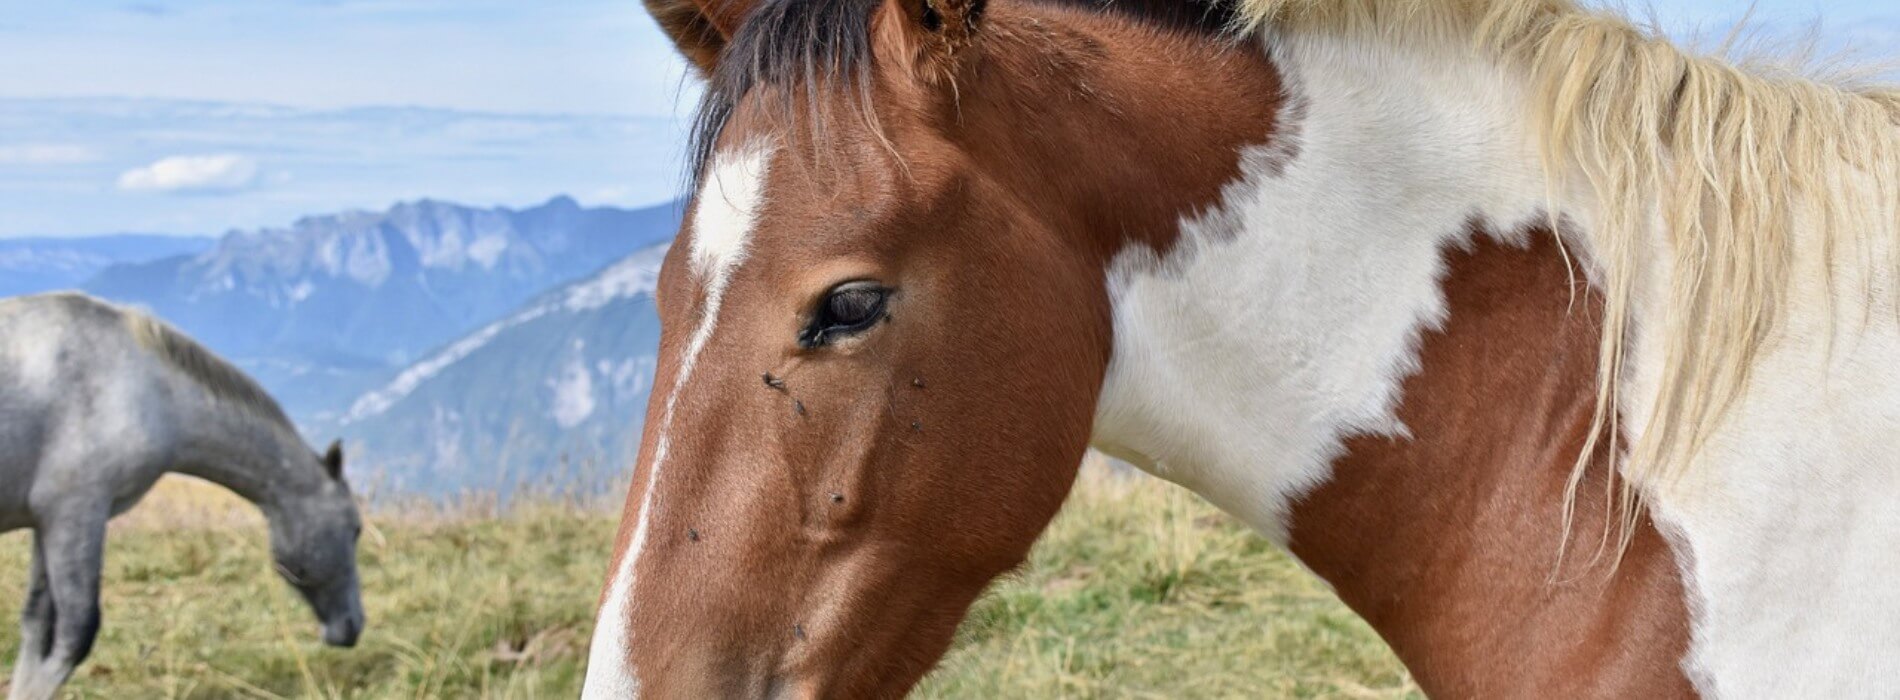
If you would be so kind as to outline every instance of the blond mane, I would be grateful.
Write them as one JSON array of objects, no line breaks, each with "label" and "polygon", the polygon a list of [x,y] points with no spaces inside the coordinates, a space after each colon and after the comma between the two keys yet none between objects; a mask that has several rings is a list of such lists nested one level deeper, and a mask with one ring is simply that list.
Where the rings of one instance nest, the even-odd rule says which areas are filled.
[{"label": "blond mane", "polygon": [[[1640,438],[1618,466],[1625,543],[1642,504],[1636,486],[1667,485],[1679,477],[1741,392],[1785,305],[1795,245],[1816,244],[1830,270],[1862,265],[1871,278],[1900,279],[1900,233],[1900,86],[1840,86],[1786,72],[1744,69],[1722,58],[1696,55],[1618,15],[1565,0],[1239,0],[1243,27],[1467,43],[1528,75],[1543,165],[1554,190],[1586,184],[1600,215],[1585,237],[1592,242],[1606,302],[1593,433],[1573,473],[1565,514],[1566,530],[1581,474],[1604,435],[1621,436],[1615,408],[1629,350],[1637,271],[1656,241],[1671,247],[1665,315],[1645,332],[1662,346],[1664,360],[1657,398]],[[1833,294],[1885,294],[1869,288],[1841,289],[1828,279]],[[1886,260],[1870,261],[1864,252],[1884,247],[1894,252]],[[1798,239],[1796,230],[1819,233]]]},{"label": "blond mane", "polygon": [[280,405],[255,381],[208,349],[156,318],[134,310],[120,309],[123,324],[137,344],[203,388],[215,398],[233,404],[283,427],[294,429]]}]

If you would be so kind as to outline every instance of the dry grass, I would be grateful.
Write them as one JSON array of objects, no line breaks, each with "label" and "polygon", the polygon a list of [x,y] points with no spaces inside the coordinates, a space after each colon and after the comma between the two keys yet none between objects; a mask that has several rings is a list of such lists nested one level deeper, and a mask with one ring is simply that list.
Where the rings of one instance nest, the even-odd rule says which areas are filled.
[{"label": "dry grass", "polygon": [[978,604],[961,631],[957,649],[920,690],[923,697],[1292,698],[1325,697],[1391,698],[1420,696],[1386,646],[1321,583],[1274,546],[1186,491],[1149,478],[1087,469],[1065,510],[1040,542],[1024,572],[998,586]]},{"label": "dry grass", "polygon": [[[163,484],[154,498],[116,523],[108,551],[104,628],[92,660],[79,671],[68,695],[81,698],[369,697],[374,698],[565,698],[577,695],[593,604],[614,526],[613,510],[556,503],[446,509],[384,509],[360,553],[370,627],[358,649],[338,652],[317,645],[314,623],[293,593],[269,572],[262,524],[248,506],[212,487],[180,481]],[[1411,697],[1418,693],[1375,635],[1287,557],[1199,500],[1157,481],[1091,470],[1023,573],[998,585],[974,610],[952,654],[918,692],[926,698],[981,697]],[[25,572],[27,536],[16,533],[0,538],[0,572]],[[0,578],[0,610],[18,610],[25,581],[20,574]],[[19,640],[14,628],[0,625],[0,657],[11,660]]]}]

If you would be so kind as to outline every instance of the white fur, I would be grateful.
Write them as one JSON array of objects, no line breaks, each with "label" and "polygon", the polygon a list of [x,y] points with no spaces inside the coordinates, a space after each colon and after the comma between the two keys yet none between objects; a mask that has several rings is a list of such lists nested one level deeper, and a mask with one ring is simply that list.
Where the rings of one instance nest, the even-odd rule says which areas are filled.
[{"label": "white fur", "polygon": [[629,663],[631,596],[637,562],[647,540],[656,486],[669,451],[669,436],[677,399],[690,378],[700,354],[714,332],[723,296],[732,274],[743,261],[762,204],[772,148],[760,143],[719,155],[703,186],[693,213],[690,260],[696,278],[705,291],[699,322],[690,338],[674,384],[666,400],[635,530],[628,548],[610,582],[592,640],[583,696],[586,700],[637,698],[640,686],[636,671]]},{"label": "white fur", "polygon": [[1326,480],[1347,436],[1405,434],[1393,413],[1403,377],[1415,370],[1418,335],[1442,322],[1446,312],[1439,286],[1443,249],[1466,239],[1477,216],[1504,230],[1538,217],[1547,196],[1510,80],[1471,57],[1450,54],[1433,63],[1375,45],[1281,39],[1270,42],[1290,88],[1281,139],[1244,153],[1243,179],[1228,186],[1219,209],[1184,223],[1183,238],[1165,261],[1142,248],[1121,254],[1110,269],[1116,344],[1095,423],[1098,446],[1190,488],[1283,543],[1290,500]]},{"label": "white fur", "polygon": [[[1830,315],[1818,242],[1797,241],[1789,310],[1753,374],[1749,390],[1679,482],[1650,485],[1652,514],[1690,555],[1684,563],[1694,621],[1688,670],[1706,695],[1725,698],[1893,697],[1900,672],[1900,335],[1892,300],[1894,280],[1883,271],[1868,276],[1859,265],[1836,265],[1837,289],[1844,290]],[[1661,348],[1644,342],[1639,328],[1633,396],[1653,396]],[[1646,404],[1631,402],[1624,410],[1636,426],[1647,419]],[[1866,259],[1884,261],[1892,243],[1882,243]],[[1650,289],[1665,283],[1662,270],[1651,270]],[[1872,288],[1875,299],[1870,306],[1860,290]],[[1654,318],[1661,306],[1648,306],[1642,314]],[[1648,293],[1637,300],[1647,306],[1658,296]],[[1796,232],[1801,238],[1816,235],[1812,228]]]},{"label": "white fur", "polygon": [[[1142,249],[1118,256],[1110,271],[1116,346],[1096,419],[1097,446],[1190,488],[1284,543],[1291,500],[1331,477],[1331,464],[1350,435],[1405,435],[1393,412],[1404,376],[1416,369],[1417,336],[1444,321],[1441,254],[1462,241],[1474,214],[1503,229],[1526,223],[1552,206],[1585,231],[1595,218],[1580,196],[1547,192],[1529,132],[1522,81],[1460,51],[1374,45],[1335,38],[1275,36],[1268,41],[1296,99],[1308,100],[1303,117],[1287,125],[1298,155],[1280,167],[1287,143],[1253,149],[1218,209],[1184,223],[1184,240],[1163,260]],[[1830,314],[1817,241],[1799,242],[1792,303],[1745,396],[1682,483],[1644,485],[1655,518],[1669,536],[1685,575],[1693,642],[1683,666],[1702,694],[1719,697],[1868,697],[1891,694],[1900,670],[1900,337],[1889,295],[1869,307],[1859,290],[1891,295],[1897,280],[1836,269],[1841,297]],[[1667,264],[1643,270],[1629,384],[1622,396],[1623,427],[1642,426],[1661,362],[1659,343],[1643,342],[1644,319],[1659,319]],[[1587,237],[1572,237],[1568,251],[1590,265]],[[1847,258],[1883,262],[1890,251],[1883,245]],[[1659,239],[1651,252],[1658,262],[1672,254]]]}]

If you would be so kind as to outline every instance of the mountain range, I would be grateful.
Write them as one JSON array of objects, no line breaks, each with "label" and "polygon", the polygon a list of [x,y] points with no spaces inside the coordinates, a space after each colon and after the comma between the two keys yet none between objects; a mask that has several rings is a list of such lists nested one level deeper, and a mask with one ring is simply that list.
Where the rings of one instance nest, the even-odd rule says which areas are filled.
[{"label": "mountain range", "polygon": [[199,254],[107,267],[83,286],[88,293],[142,305],[243,367],[276,393],[293,416],[323,418],[389,373],[507,313],[550,289],[578,279],[635,251],[669,239],[678,220],[677,204],[640,209],[584,208],[571,198],[559,197],[528,209],[476,208],[429,200],[400,203],[383,212],[358,211],[302,218],[288,227],[226,233],[214,247]]},{"label": "mountain range", "polygon": [[215,240],[125,236],[0,242],[1,295],[76,286],[93,294],[152,311],[243,368],[275,395],[313,443],[344,436],[354,468],[390,490],[431,493],[505,490],[517,483],[588,478],[603,482],[622,471],[636,445],[660,331],[651,295],[659,264],[681,216],[679,202],[641,209],[591,208],[561,196],[529,209],[479,208],[428,200],[400,203],[382,212],[355,211],[300,219],[287,227],[231,232]]}]

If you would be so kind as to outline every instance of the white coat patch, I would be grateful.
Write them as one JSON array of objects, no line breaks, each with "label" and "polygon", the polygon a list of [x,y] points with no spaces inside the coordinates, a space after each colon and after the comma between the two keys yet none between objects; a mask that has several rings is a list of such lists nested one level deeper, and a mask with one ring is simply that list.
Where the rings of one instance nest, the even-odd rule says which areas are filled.
[{"label": "white coat patch", "polygon": [[1096,419],[1096,445],[1196,492],[1284,544],[1291,500],[1325,481],[1349,436],[1406,434],[1395,414],[1402,380],[1417,370],[1418,336],[1442,323],[1447,312],[1440,287],[1445,249],[1468,238],[1475,219],[1502,230],[1538,222],[1547,198],[1531,139],[1521,135],[1528,120],[1501,73],[1464,54],[1428,61],[1376,45],[1277,37],[1269,43],[1289,90],[1277,141],[1243,151],[1242,178],[1227,186],[1217,209],[1183,222],[1182,238],[1164,260],[1142,247],[1121,254],[1110,269],[1115,345]]}]

